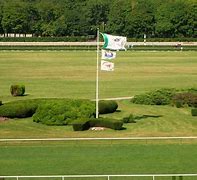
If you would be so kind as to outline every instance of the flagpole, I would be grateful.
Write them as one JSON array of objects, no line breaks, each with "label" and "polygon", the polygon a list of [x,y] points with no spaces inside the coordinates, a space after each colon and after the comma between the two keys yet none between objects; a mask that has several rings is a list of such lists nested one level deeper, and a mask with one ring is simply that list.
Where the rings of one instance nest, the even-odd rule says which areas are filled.
[{"label": "flagpole", "polygon": [[98,78],[99,74],[99,28],[97,28],[97,58],[96,73],[96,118],[100,117],[99,116],[99,104],[98,106],[99,102],[99,76]]}]

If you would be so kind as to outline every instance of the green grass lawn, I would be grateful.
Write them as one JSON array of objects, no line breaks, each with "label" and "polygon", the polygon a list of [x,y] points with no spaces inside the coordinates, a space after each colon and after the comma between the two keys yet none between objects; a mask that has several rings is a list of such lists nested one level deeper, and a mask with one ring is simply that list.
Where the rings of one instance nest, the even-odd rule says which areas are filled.
[{"label": "green grass lawn", "polygon": [[141,118],[134,123],[124,124],[124,130],[118,131],[107,129],[103,131],[95,131],[89,130],[81,132],[77,132],[73,131],[72,126],[48,126],[33,122],[33,118],[16,119],[0,122],[0,138],[39,138],[62,137],[124,137],[147,136],[197,136],[197,120],[195,116],[191,116],[191,108],[178,108],[170,106],[158,106],[138,105],[132,104],[127,100],[122,101],[118,101],[119,106],[118,111],[112,114],[103,115],[103,116],[115,118],[120,119],[127,116],[131,113]]},{"label": "green grass lawn", "polygon": [[[61,174],[65,175],[74,174],[125,174],[192,173],[196,173],[197,161],[197,150],[196,140],[189,141],[163,141],[150,142],[142,141],[138,142],[134,141],[104,141],[92,143],[88,142],[18,143],[0,143],[0,175],[57,175]],[[80,98],[95,99],[96,58],[96,52],[81,52],[77,51],[71,52],[46,52],[0,51],[0,99],[4,102],[12,101],[22,99],[51,97],[72,98]],[[74,132],[71,126],[50,126],[34,123],[31,118],[20,119],[16,119],[0,122],[0,138],[36,138],[69,137],[118,137],[153,136],[197,136],[197,118],[191,116],[190,108],[177,108],[170,106],[151,106],[131,104],[127,99],[123,101],[118,101],[119,107],[117,112],[103,116],[111,117],[119,119],[129,115],[131,113],[141,118],[135,123],[129,124],[124,124],[125,130],[117,131],[107,129],[103,131],[92,131]],[[115,72],[99,72],[100,98],[104,98],[126,96],[132,96],[144,92],[161,88],[186,88],[197,87],[197,52],[181,52],[119,52],[115,61]],[[9,90],[11,84],[24,84],[26,87],[26,96],[22,97],[11,97]],[[143,180],[149,180],[152,178],[111,178],[114,180],[122,179]],[[173,178],[156,178],[156,180],[170,180]],[[197,177],[192,178],[184,178],[184,180],[193,180]]]},{"label": "green grass lawn", "polygon": [[192,173],[196,173],[197,159],[196,160],[197,153],[196,149],[197,145],[195,144],[138,144],[127,142],[117,141],[116,143],[112,143],[108,142],[96,142],[90,143],[76,142],[60,143],[26,144],[15,144],[4,146],[0,146],[0,162],[1,166],[0,171],[0,175],[57,175],[61,174],[65,175],[80,174],[159,174],[159,173],[163,174]]},{"label": "green grass lawn", "polygon": [[[63,51],[59,52],[49,51],[34,52],[18,51],[4,51],[0,53],[0,100],[6,101],[10,101],[18,99],[10,96],[10,85],[15,84],[24,84],[26,87],[26,95],[28,95],[22,99],[28,98],[49,97],[82,98],[95,99],[96,58],[96,52],[85,52],[75,51],[71,52]],[[197,52],[193,51],[181,52],[126,52],[118,52],[115,61],[115,72],[99,72],[99,94],[100,98],[106,98],[124,96],[132,96],[147,91],[164,87],[171,88],[185,88],[197,86],[196,78],[197,80]]]},{"label": "green grass lawn", "polygon": [[[59,52],[49,51],[33,52],[21,51],[4,51],[0,53],[0,99],[4,102],[17,100],[21,99],[50,97],[73,98],[82,98],[95,99],[96,57],[96,52],[85,52],[75,51],[71,52],[63,51]],[[100,98],[104,98],[126,96],[131,96],[160,88],[178,88],[176,89],[197,87],[197,52],[183,52],[118,52],[115,61],[115,72],[99,72]],[[85,132],[73,132],[72,127],[68,126],[62,127],[52,127],[34,123],[32,122],[32,118],[12,120],[0,123],[0,138],[22,138],[27,137],[31,138],[48,137],[120,137],[143,136],[197,136],[197,124],[196,117],[191,116],[190,108],[182,108],[178,109],[170,106],[150,106],[136,105],[132,104],[128,101],[119,101],[119,111],[113,114],[104,115],[115,118],[123,118],[131,113],[142,118],[146,114],[149,117],[140,119],[134,124],[124,124],[126,129],[118,132],[108,129],[101,132],[83,131]],[[11,84],[24,84],[26,87],[26,96],[20,97],[11,97],[9,90]]]}]

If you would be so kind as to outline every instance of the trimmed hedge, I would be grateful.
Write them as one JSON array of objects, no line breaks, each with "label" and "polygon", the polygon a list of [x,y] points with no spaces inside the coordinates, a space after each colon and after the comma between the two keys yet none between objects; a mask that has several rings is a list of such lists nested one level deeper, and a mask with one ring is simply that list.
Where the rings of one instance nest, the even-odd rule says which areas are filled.
[{"label": "trimmed hedge", "polygon": [[150,92],[144,94],[138,95],[137,95],[130,101],[136,104],[154,105],[166,105],[170,104],[173,96],[175,95],[176,91],[175,89],[171,88],[163,88],[165,89],[161,89]]},{"label": "trimmed hedge", "polygon": [[195,109],[191,109],[191,112],[192,116],[197,116],[197,108],[193,108]]},{"label": "trimmed hedge", "polygon": [[103,114],[112,113],[116,111],[118,107],[118,105],[116,101],[111,100],[109,101],[105,100],[101,100],[100,102],[99,100],[99,114]]},{"label": "trimmed hedge", "polygon": [[102,118],[94,119],[96,118],[93,118],[89,119],[79,119],[73,122],[73,130],[76,131],[80,131],[87,130],[91,127],[104,127],[116,130],[121,130],[123,125],[123,121],[112,119],[106,118]]},{"label": "trimmed hedge", "polygon": [[14,96],[23,96],[25,92],[25,86],[23,85],[11,85],[10,90],[10,91],[13,97]]},{"label": "trimmed hedge", "polygon": [[1,106],[0,107],[0,115],[1,117],[16,118],[22,118],[31,117],[35,112],[38,106],[38,100],[23,100],[19,101],[15,101],[8,103],[4,104]]},{"label": "trimmed hedge", "polygon": [[74,120],[81,118],[87,118],[87,119],[95,116],[95,103],[91,101],[87,100],[81,100],[62,99],[51,101],[40,104],[36,112],[33,116],[33,121],[39,123],[39,122],[43,124],[50,125],[65,125],[69,124]]}]

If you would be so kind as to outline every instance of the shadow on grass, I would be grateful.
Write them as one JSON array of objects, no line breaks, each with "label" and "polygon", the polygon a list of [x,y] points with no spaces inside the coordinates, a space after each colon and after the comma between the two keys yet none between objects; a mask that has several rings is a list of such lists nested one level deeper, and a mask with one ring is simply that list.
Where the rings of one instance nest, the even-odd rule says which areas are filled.
[{"label": "shadow on grass", "polygon": [[158,118],[163,116],[161,115],[142,115],[140,116],[134,116],[133,119],[136,120],[140,120],[150,118]]}]

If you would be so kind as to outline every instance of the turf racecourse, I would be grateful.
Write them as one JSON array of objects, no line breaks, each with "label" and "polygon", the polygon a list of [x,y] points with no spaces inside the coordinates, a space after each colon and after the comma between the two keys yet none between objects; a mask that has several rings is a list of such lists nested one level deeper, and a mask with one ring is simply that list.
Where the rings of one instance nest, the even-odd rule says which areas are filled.
[{"label": "turf racecourse", "polygon": [[[81,142],[27,143],[0,143],[0,175],[22,175],[97,174],[148,174],[152,173],[156,174],[161,173],[196,173],[197,161],[197,150],[196,141],[192,142],[154,142],[147,143],[118,141],[114,142],[109,141],[93,143]],[[63,51],[59,52],[51,51],[32,52],[16,51],[1,51],[0,56],[0,99],[4,102],[21,99],[50,97],[77,98],[95,99],[96,53],[75,51],[69,52]],[[151,90],[165,87],[168,88],[188,88],[197,86],[197,52],[181,52],[118,52],[114,72],[99,72],[100,98],[105,98],[126,96],[130,96]],[[137,123],[125,125],[126,130],[120,131],[107,130],[100,132],[91,131],[79,132],[74,132],[70,126],[62,127],[51,127],[39,124],[33,123],[32,118],[8,120],[10,121],[0,122],[0,138],[26,138],[71,137],[119,137],[142,136],[197,136],[197,123],[196,118],[191,116],[189,108],[178,109],[170,106],[159,106],[161,107],[150,106],[132,105],[129,101],[119,101],[119,111],[113,114],[105,115],[117,118],[121,118],[132,113],[140,117],[147,115],[145,119],[141,118]],[[10,84],[24,84],[26,87],[26,96],[17,98],[11,97],[9,92]],[[150,178],[111,178],[114,179],[150,180]],[[156,178],[156,180],[170,180],[173,178]],[[186,177],[184,180],[194,180],[195,178]]]},{"label": "turf racecourse", "polygon": [[[1,166],[0,171],[0,175],[60,175],[105,174],[163,174],[196,173],[197,159],[196,160],[197,152],[196,150],[197,144],[183,143],[166,143],[157,142],[151,143],[124,141],[118,141],[114,142],[110,141],[102,141],[98,142],[70,142],[36,143],[8,144],[0,147],[0,162]],[[141,179],[149,180],[152,178],[125,178],[128,179]],[[194,180],[196,177],[187,177],[186,180]],[[156,178],[160,180],[164,180],[171,179],[171,177],[166,178]],[[117,179],[125,179],[123,178],[114,178]]]}]

